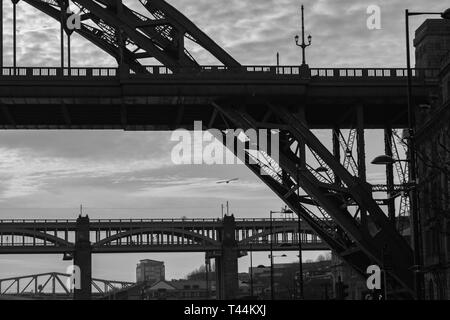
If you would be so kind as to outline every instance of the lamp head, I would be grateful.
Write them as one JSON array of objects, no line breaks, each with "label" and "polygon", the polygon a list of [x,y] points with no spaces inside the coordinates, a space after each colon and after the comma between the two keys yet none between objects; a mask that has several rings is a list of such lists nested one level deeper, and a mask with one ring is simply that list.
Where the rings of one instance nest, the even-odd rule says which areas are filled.
[{"label": "lamp head", "polygon": [[312,36],[310,35],[308,35],[308,43],[311,44],[312,40]]},{"label": "lamp head", "polygon": [[382,156],[377,156],[377,157],[373,159],[371,163],[377,165],[385,165],[392,164],[396,162],[396,160],[391,157],[387,155],[380,155]]},{"label": "lamp head", "polygon": [[445,10],[441,15],[442,18],[445,19],[449,20],[450,18],[450,8],[449,8]]},{"label": "lamp head", "polygon": [[298,44],[299,40],[299,36],[297,35],[296,34],[295,39],[296,44]]}]

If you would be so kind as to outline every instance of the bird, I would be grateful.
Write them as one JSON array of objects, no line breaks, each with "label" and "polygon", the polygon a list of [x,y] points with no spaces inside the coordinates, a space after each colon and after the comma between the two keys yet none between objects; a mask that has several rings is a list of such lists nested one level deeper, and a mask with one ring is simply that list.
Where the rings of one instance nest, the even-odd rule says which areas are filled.
[{"label": "bird", "polygon": [[239,178],[232,178],[234,179],[224,180],[218,181],[215,183],[220,184],[224,183],[229,184],[231,182],[239,180]]}]

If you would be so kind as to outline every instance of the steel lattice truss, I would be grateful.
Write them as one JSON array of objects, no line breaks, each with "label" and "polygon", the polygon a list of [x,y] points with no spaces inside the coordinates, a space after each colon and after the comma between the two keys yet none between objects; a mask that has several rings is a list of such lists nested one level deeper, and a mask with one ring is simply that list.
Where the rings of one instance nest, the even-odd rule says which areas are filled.
[{"label": "steel lattice truss", "polygon": [[[410,203],[409,192],[404,192],[407,190],[402,190],[393,196],[400,196],[400,200],[399,211],[398,215],[397,228],[400,233],[404,230],[405,226],[405,219],[409,217]],[[397,130],[393,130],[392,152],[394,159],[401,159],[402,157],[400,154],[399,146],[401,147],[404,155],[408,155],[407,148],[407,144],[405,143]],[[409,166],[405,163],[398,161],[394,163],[394,164],[398,179],[400,184],[405,185],[409,184]]]},{"label": "steel lattice truss", "polygon": [[[296,114],[281,106],[269,105],[270,115],[264,115],[265,121],[242,106],[238,107],[225,104],[214,106],[222,113],[229,125],[244,129],[283,128],[276,132],[280,137],[280,148],[279,161],[275,162],[264,153],[263,156],[255,156],[255,148],[249,147],[258,143],[254,141],[242,142],[237,136],[235,144],[243,143],[247,150],[242,161],[284,201],[290,208],[302,217],[333,250],[358,271],[365,275],[367,266],[372,264],[385,265],[386,256],[393,260],[390,275],[407,293],[412,293],[412,274],[409,269],[412,264],[412,251],[408,244],[395,229],[372,196],[372,186],[353,175],[326,149]],[[307,160],[300,157],[299,146],[304,146],[310,149],[316,162],[329,168],[330,173],[318,173]],[[348,206],[353,203],[368,212],[364,220],[348,212]],[[339,182],[335,182],[335,177],[339,177]],[[235,147],[235,155],[239,157]]]},{"label": "steel lattice truss", "polygon": [[[70,2],[78,6],[81,19],[81,29],[74,31],[93,43],[116,59],[119,64],[125,63],[135,72],[146,72],[138,60],[146,58],[154,58],[174,72],[178,72],[186,69],[191,70],[199,66],[190,52],[186,49],[185,40],[187,39],[207,50],[219,61],[228,67],[237,67],[241,65],[197,27],[188,19],[168,3],[162,0],[139,0],[144,8],[150,13],[147,17],[127,7],[117,0],[75,0]],[[72,30],[67,30],[66,23],[69,15],[66,11],[68,6],[68,0],[22,0],[58,21],[62,22],[68,34]]]},{"label": "steel lattice truss", "polygon": [[[33,298],[50,296],[53,297],[58,296],[61,298],[71,298],[74,292],[66,285],[71,275],[57,272],[52,272],[50,273],[36,274],[18,277],[0,279],[0,296],[4,295],[21,296]],[[93,278],[91,283],[94,295],[103,296],[121,289],[127,288],[136,284],[129,282],[99,279]]]}]

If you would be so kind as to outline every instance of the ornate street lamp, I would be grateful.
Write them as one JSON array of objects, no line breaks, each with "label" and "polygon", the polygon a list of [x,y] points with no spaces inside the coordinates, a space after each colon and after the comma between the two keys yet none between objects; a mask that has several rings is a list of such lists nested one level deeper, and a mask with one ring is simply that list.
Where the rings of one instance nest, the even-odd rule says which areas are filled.
[{"label": "ornate street lamp", "polygon": [[300,36],[298,35],[295,36],[295,41],[296,45],[302,48],[302,66],[306,66],[306,56],[305,54],[306,48],[310,46],[312,42],[312,36],[310,35],[307,36],[308,43],[305,43],[305,37],[304,18],[304,7],[302,4],[301,9],[301,21],[302,33],[301,38],[302,36],[302,42],[300,43],[299,44]]}]

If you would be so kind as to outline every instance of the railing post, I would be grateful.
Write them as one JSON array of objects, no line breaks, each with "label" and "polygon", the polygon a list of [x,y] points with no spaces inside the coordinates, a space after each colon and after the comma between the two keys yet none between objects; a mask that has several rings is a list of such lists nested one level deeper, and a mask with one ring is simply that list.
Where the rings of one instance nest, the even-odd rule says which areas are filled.
[{"label": "railing post", "polygon": [[306,65],[301,65],[299,69],[299,74],[301,78],[310,79],[311,77],[311,70],[308,65],[304,64]]}]

